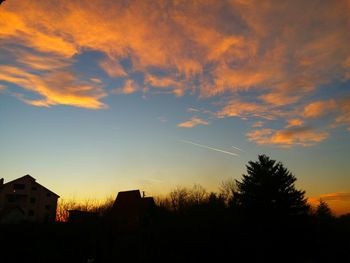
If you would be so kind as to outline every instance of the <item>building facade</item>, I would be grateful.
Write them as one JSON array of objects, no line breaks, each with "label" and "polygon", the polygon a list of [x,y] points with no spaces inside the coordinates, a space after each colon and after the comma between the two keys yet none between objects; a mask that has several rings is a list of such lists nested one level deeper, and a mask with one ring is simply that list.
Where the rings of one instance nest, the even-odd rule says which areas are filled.
[{"label": "building facade", "polygon": [[155,208],[155,203],[153,197],[145,197],[141,195],[139,190],[133,190],[127,191],[119,192],[111,210],[111,217],[112,221],[119,230],[134,230],[140,227],[145,226],[150,224],[152,220],[152,216]]},{"label": "building facade", "polygon": [[57,204],[59,196],[55,193],[36,182],[36,179],[28,175],[24,176],[9,182],[4,183],[3,179],[0,179],[0,223],[32,222],[39,223],[55,221]]}]

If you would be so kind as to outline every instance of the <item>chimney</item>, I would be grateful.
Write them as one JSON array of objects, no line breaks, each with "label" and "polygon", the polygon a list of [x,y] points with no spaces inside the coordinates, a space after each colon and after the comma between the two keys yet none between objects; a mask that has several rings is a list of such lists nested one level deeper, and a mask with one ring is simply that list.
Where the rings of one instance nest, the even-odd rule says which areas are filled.
[{"label": "chimney", "polygon": [[4,180],[2,177],[0,180],[0,186],[4,185],[3,184]]}]

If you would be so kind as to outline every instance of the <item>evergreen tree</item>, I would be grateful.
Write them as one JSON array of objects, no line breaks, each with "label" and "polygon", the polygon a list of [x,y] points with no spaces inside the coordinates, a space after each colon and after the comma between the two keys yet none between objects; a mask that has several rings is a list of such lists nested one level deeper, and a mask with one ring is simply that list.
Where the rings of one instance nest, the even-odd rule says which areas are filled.
[{"label": "evergreen tree", "polygon": [[332,212],[327,203],[321,199],[319,200],[319,204],[316,209],[315,214],[318,218],[325,219],[329,219],[333,217]]},{"label": "evergreen tree", "polygon": [[296,181],[296,177],[284,167],[282,163],[271,159],[265,155],[259,155],[257,162],[250,161],[247,166],[247,175],[243,174],[243,177],[241,181],[236,180],[237,186],[237,191],[234,196],[236,205],[245,212],[254,214],[259,213],[263,213],[269,215],[296,215],[305,213],[310,209],[304,196],[305,192],[304,191],[296,190],[294,183]]}]

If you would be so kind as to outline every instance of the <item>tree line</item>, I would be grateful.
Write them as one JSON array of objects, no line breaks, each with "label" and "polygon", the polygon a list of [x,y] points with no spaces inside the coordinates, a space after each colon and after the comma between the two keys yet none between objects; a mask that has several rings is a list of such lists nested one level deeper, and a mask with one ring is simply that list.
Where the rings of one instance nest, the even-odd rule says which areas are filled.
[{"label": "tree line", "polygon": [[[72,256],[72,262],[83,262],[82,259],[93,258],[97,262],[138,261],[157,261],[192,262],[205,261],[222,262],[222,261],[245,262],[350,262],[350,213],[336,218],[325,201],[320,200],[318,206],[313,209],[308,203],[303,190],[298,189],[295,185],[297,178],[281,163],[265,155],[259,155],[257,160],[248,162],[245,174],[238,180],[232,179],[222,182],[217,192],[209,192],[197,183],[190,188],[178,186],[165,197],[155,199],[156,205],[152,211],[152,217],[136,229],[128,232],[116,227],[112,220],[108,220],[114,200],[111,196],[104,203],[91,200],[81,203],[73,201],[64,201],[59,206],[57,214],[60,221],[67,221],[67,210],[76,209],[100,214],[100,220],[90,224],[75,224],[59,223],[51,230],[55,235],[51,238],[56,246],[61,246],[61,255],[66,261],[67,255]],[[50,246],[50,242],[38,241],[41,246]],[[28,233],[28,238],[32,238],[36,230]],[[7,240],[13,238],[10,231]],[[51,257],[48,252],[46,259]]]}]

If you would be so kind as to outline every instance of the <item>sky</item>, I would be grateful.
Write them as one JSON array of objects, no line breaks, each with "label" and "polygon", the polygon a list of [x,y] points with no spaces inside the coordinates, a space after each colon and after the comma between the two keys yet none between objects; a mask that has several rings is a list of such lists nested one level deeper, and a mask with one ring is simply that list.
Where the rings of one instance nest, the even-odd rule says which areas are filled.
[{"label": "sky", "polygon": [[249,160],[256,160],[260,153],[282,162],[297,178],[296,187],[306,191],[306,195],[312,203],[322,197],[338,215],[350,211],[350,1],[251,1],[247,0],[197,1],[126,1],[108,1],[66,0],[44,1],[7,0],[0,5],[0,175],[6,182],[27,174],[64,198],[103,198],[123,190],[140,189],[151,195],[163,195],[178,186],[190,187],[198,183],[210,191],[217,191],[221,182],[231,179],[240,179]]}]

